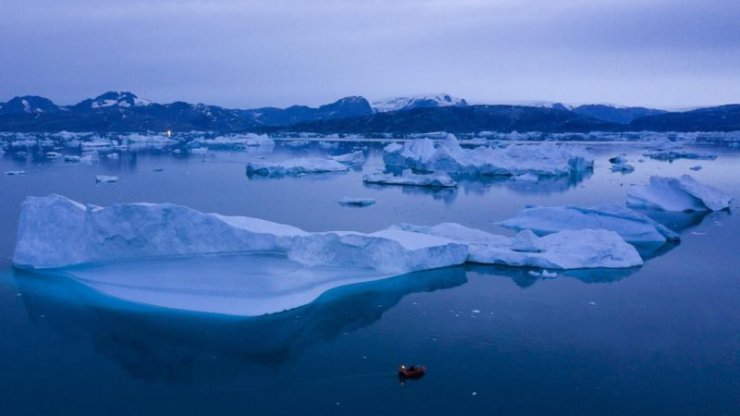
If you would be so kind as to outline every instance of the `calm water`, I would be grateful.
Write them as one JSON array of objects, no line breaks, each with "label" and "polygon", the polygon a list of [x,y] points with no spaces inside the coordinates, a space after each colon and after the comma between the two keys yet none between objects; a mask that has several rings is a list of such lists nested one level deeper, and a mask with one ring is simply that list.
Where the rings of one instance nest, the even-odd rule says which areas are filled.
[{"label": "calm water", "polygon": [[[591,145],[598,159],[592,176],[519,185],[508,181],[464,182],[458,190],[437,192],[396,187],[371,187],[361,184],[362,172],[278,179],[251,179],[245,176],[246,160],[287,157],[290,152],[339,153],[351,150],[352,144],[335,150],[277,148],[274,153],[219,152],[179,157],[157,152],[123,153],[117,161],[104,158],[94,164],[66,164],[60,160],[0,158],[0,171],[26,169],[25,177],[0,176],[0,394],[0,415],[96,414],[117,415],[170,414],[517,414],[608,415],[637,414],[740,415],[740,221],[734,212],[667,218],[672,226],[683,228],[681,244],[651,259],[639,270],[575,272],[542,281],[521,270],[476,266],[442,269],[335,289],[308,306],[268,317],[249,319],[177,312],[116,301],[66,279],[17,272],[10,265],[20,204],[26,195],[62,194],[83,202],[106,205],[118,202],[174,202],[206,211],[259,217],[316,231],[341,229],[371,231],[401,222],[428,224],[450,221],[495,232],[507,232],[494,224],[513,215],[527,204],[545,205],[623,203],[630,184],[643,184],[651,174],[676,175],[687,173],[740,198],[740,154],[717,149],[721,156],[715,161],[636,162],[643,149],[604,144]],[[399,384],[394,372],[400,362],[425,363],[430,371],[421,381]],[[626,175],[609,172],[608,158],[624,152],[635,161],[636,172]],[[376,198],[377,204],[367,208],[343,208],[335,202],[343,196]],[[382,167],[377,147],[370,146],[365,172]],[[119,175],[120,183],[95,185],[97,174]],[[693,173],[689,167],[699,164],[704,169]]]}]

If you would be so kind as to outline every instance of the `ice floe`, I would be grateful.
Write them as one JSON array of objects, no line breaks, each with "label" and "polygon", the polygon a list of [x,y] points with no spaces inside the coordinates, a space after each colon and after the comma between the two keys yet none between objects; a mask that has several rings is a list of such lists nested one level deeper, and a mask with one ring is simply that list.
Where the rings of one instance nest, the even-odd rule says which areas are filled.
[{"label": "ice floe", "polygon": [[543,207],[529,207],[519,212],[515,217],[498,223],[499,225],[517,230],[530,230],[539,235],[546,235],[565,230],[594,229],[603,229],[617,232],[625,241],[635,244],[643,244],[654,243],[661,244],[671,241],[679,241],[679,235],[661,224],[640,213],[619,205],[610,205],[606,206],[587,207],[567,206]]},{"label": "ice floe", "polygon": [[287,176],[296,176],[306,174],[311,174],[337,172],[345,172],[350,169],[346,165],[335,160],[317,157],[304,157],[272,162],[251,162],[247,163],[246,170],[247,175],[254,175],[274,177]]},{"label": "ice floe", "polygon": [[350,153],[332,156],[329,156],[330,159],[338,162],[353,165],[362,165],[365,161],[365,157],[362,151],[358,150]]},{"label": "ice floe", "polygon": [[542,176],[555,176],[566,175],[591,169],[593,165],[593,158],[585,151],[565,146],[561,146],[549,143],[533,145],[519,145],[503,148],[481,147],[465,150],[454,135],[449,134],[446,140],[438,144],[429,139],[419,139],[400,144],[394,143],[384,147],[383,160],[388,168],[402,169],[409,168],[419,171],[434,172],[442,172],[459,175],[498,175],[515,176],[527,174]]},{"label": "ice floe", "polygon": [[119,179],[117,176],[105,175],[97,175],[96,178],[96,183],[114,183],[119,181]]},{"label": "ice floe", "polygon": [[341,206],[358,207],[365,207],[370,206],[376,203],[376,200],[372,198],[358,198],[342,197],[338,202]]},{"label": "ice floe", "polygon": [[628,194],[627,205],[634,208],[649,209],[668,211],[715,211],[729,208],[732,197],[716,188],[702,184],[689,175],[684,175],[679,178],[652,176],[647,185],[631,189]]},{"label": "ice floe", "polygon": [[453,187],[457,187],[457,182],[446,174],[414,174],[410,169],[406,169],[399,175],[395,175],[391,173],[376,173],[363,176],[363,182],[371,184],[394,185],[427,187],[438,188]]},{"label": "ice floe", "polygon": [[678,159],[710,160],[713,160],[717,158],[716,154],[701,152],[695,152],[683,150],[663,150],[661,151],[657,151],[645,153],[644,156],[657,160],[668,161],[672,161]]}]

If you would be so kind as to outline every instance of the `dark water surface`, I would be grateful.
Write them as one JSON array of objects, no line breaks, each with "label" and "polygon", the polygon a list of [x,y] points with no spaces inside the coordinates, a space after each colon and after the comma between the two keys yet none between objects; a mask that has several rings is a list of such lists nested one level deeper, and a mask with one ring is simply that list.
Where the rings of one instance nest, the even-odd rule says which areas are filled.
[{"label": "dark water surface", "polygon": [[[362,172],[277,179],[246,178],[244,162],[261,157],[280,158],[291,152],[328,152],[317,147],[289,150],[279,147],[273,154],[221,152],[179,157],[154,152],[124,153],[116,161],[104,158],[94,164],[66,164],[60,160],[0,158],[0,171],[26,169],[28,175],[0,178],[0,415],[293,414],[441,414],[624,415],[631,414],[740,415],[740,221],[733,211],[668,219],[672,226],[683,228],[681,244],[647,261],[642,268],[617,271],[569,272],[552,279],[536,279],[523,270],[476,266],[441,269],[338,288],[322,295],[316,302],[297,309],[260,318],[242,318],[182,312],[116,301],[72,280],[16,271],[10,266],[20,205],[25,196],[58,193],[82,202],[106,205],[118,202],[173,202],[209,212],[254,216],[311,230],[376,230],[401,221],[422,224],[454,222],[495,232],[507,232],[494,225],[529,204],[545,205],[623,203],[630,184],[643,184],[651,174],[675,176],[686,173],[740,198],[740,154],[717,149],[721,156],[715,161],[636,162],[643,150],[599,143],[591,146],[598,159],[592,176],[522,184],[504,181],[465,181],[459,189],[436,192],[396,187],[371,187],[361,184]],[[427,364],[428,374],[419,381],[400,384],[394,373],[400,362]],[[632,159],[637,171],[627,175],[609,172],[608,158],[624,152]],[[376,198],[378,203],[368,208],[343,208],[335,202],[343,196]],[[377,147],[371,147],[365,173],[382,166]],[[95,185],[96,174],[118,175],[120,183]],[[704,166],[698,173],[688,169],[696,164]],[[355,145],[329,151],[340,154]]]}]

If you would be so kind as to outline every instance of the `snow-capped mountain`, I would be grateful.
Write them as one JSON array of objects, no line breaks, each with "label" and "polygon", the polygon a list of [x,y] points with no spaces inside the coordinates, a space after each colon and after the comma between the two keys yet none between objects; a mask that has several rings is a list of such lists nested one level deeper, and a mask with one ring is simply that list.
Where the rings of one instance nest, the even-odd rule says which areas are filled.
[{"label": "snow-capped mountain", "polygon": [[380,112],[403,111],[419,108],[446,107],[451,106],[461,107],[469,105],[465,99],[454,97],[448,94],[443,94],[422,95],[401,97],[397,97],[376,101],[371,104],[375,112]]},{"label": "snow-capped mountain", "polygon": [[23,96],[21,97],[15,97],[7,102],[0,106],[0,115],[13,114],[26,114],[49,113],[58,112],[63,110],[63,108],[56,105],[50,100],[43,97],[35,96]]},{"label": "snow-capped mountain", "polygon": [[95,98],[85,100],[74,106],[79,109],[87,109],[116,108],[129,108],[133,107],[146,106],[151,103],[147,100],[142,99],[130,92],[124,91],[109,91]]}]

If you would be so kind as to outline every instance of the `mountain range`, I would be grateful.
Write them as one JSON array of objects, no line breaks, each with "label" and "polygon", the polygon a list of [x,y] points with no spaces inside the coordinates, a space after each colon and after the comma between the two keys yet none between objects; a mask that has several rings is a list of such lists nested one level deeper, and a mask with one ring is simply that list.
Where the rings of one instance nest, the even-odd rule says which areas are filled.
[{"label": "mountain range", "polygon": [[46,132],[63,130],[105,132],[162,131],[169,130],[180,131],[203,130],[226,132],[254,131],[259,132],[303,131],[323,133],[392,133],[399,134],[438,131],[464,132],[499,131],[585,132],[590,131],[740,131],[740,103],[680,112],[640,107],[624,107],[602,104],[571,106],[559,103],[537,103],[526,105],[509,105],[469,104],[466,100],[445,94],[437,94],[392,98],[371,103],[365,98],[357,96],[343,98],[335,102],[317,107],[297,105],[285,108],[230,109],[212,105],[177,102],[161,104],[142,99],[129,91],[111,91],[73,105],[61,106],[44,97],[34,96],[16,97],[0,105],[0,131]]}]

